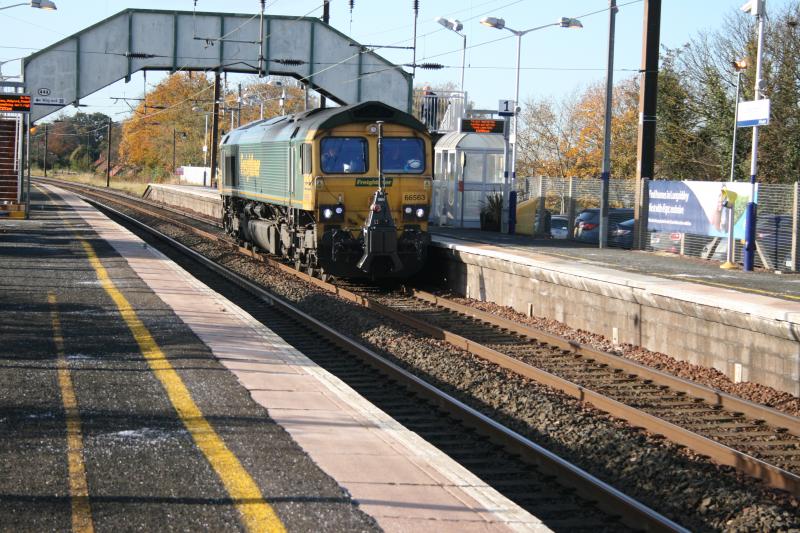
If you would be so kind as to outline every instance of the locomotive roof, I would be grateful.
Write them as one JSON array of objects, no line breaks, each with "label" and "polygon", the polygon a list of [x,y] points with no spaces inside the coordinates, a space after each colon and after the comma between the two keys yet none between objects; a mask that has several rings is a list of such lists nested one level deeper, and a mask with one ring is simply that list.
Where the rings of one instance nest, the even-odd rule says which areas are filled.
[{"label": "locomotive roof", "polygon": [[264,120],[255,121],[229,132],[222,140],[222,144],[246,144],[280,140],[305,139],[309,131],[329,129],[343,124],[358,123],[368,124],[381,120],[387,123],[400,124],[427,134],[426,126],[409,114],[378,101],[368,101],[346,106],[315,109],[291,115],[286,115]]}]

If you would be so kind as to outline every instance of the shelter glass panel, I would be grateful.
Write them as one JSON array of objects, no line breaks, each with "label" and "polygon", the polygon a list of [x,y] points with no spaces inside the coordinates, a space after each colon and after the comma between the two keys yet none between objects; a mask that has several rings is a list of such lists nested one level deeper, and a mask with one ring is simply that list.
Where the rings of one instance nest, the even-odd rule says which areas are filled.
[{"label": "shelter glass panel", "polygon": [[472,153],[466,152],[466,166],[464,174],[464,180],[467,182],[483,182],[484,172],[484,154],[480,153]]},{"label": "shelter glass panel", "polygon": [[482,203],[484,203],[486,194],[482,191],[464,191],[464,198],[463,215],[465,221],[470,220],[478,220],[480,216],[480,211]]},{"label": "shelter glass panel", "polygon": [[487,165],[486,182],[489,183],[501,183],[505,180],[503,175],[504,171],[503,158],[502,154],[486,154],[486,161]]},{"label": "shelter glass panel", "polygon": [[447,163],[446,176],[448,180],[454,180],[456,176],[455,175],[456,162],[455,158],[456,156],[455,152],[449,152],[447,155]]}]

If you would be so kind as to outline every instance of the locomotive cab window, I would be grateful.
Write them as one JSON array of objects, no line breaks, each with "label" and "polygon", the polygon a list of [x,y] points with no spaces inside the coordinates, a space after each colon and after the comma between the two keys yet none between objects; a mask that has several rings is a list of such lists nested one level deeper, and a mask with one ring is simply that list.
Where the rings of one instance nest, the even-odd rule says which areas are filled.
[{"label": "locomotive cab window", "polygon": [[365,173],[367,168],[367,151],[368,147],[366,139],[358,137],[326,137],[321,140],[321,167],[323,173]]},{"label": "locomotive cab window", "polygon": [[423,173],[425,169],[425,154],[423,140],[418,138],[394,137],[383,137],[382,142],[381,156],[383,171],[389,173],[395,173],[418,174]]}]

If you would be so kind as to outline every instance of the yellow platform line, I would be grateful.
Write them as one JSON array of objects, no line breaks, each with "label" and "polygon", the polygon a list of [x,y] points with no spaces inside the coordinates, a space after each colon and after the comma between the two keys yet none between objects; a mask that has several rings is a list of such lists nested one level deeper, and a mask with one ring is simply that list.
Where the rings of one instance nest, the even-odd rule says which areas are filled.
[{"label": "yellow platform line", "polygon": [[58,380],[65,412],[67,429],[67,451],[69,486],[72,516],[72,530],[77,533],[90,533],[94,531],[90,505],[85,465],[83,458],[83,446],[80,417],[75,393],[65,353],[63,335],[57,307],[56,296],[52,293],[48,293],[48,300],[51,310],[51,318],[54,342],[56,347],[57,357]]},{"label": "yellow platform line", "polygon": [[220,479],[241,515],[246,528],[253,532],[285,532],[284,527],[274,510],[265,500],[258,486],[206,419],[191,397],[189,391],[129,302],[116,287],[89,242],[80,240],[102,286],[113,301],[134,337],[151,370],[161,383],[181,420]]}]

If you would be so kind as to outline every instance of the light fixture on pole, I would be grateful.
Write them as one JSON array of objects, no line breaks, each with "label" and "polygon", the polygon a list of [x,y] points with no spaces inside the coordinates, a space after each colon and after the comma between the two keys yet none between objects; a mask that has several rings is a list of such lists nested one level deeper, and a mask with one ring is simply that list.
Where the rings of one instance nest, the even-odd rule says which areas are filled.
[{"label": "light fixture on pole", "polygon": [[177,137],[179,133],[182,139],[188,138],[186,132],[182,132],[178,131],[174,126],[173,128],[173,138],[172,155],[172,159],[173,175],[177,175],[176,156],[176,151]]},{"label": "light fixture on pole", "polygon": [[[750,196],[746,211],[745,248],[743,255],[743,270],[752,271],[754,267],[757,206],[755,202],[757,165],[757,155],[759,135],[759,125],[753,125],[750,177]],[[749,0],[741,9],[756,17],[758,29],[754,100],[761,100],[762,81],[762,50],[764,29],[765,7],[765,0]]]},{"label": "light fixture on pole", "polygon": [[212,112],[202,110],[202,108],[196,106],[192,106],[192,111],[202,111],[205,119],[204,134],[202,150],[204,159],[203,166],[207,168],[208,142],[208,117]]},{"label": "light fixture on pole", "polygon": [[28,6],[39,9],[52,11],[57,10],[55,3],[50,0],[31,0],[30,2],[26,2],[5,6],[0,7],[0,10],[3,10],[15,7],[22,6]]},{"label": "light fixture on pole", "polygon": [[462,37],[463,41],[461,68],[461,80],[460,89],[463,96],[464,90],[465,61],[466,45],[466,34],[460,33],[463,28],[463,24],[459,21],[454,19],[446,19],[442,17],[438,17],[436,20],[439,24]]},{"label": "light fixture on pole", "polygon": [[[504,228],[507,224],[509,215],[508,210],[510,186],[516,181],[516,164],[518,121],[520,108],[519,97],[521,46],[522,37],[528,33],[553,26],[558,26],[562,28],[583,28],[582,23],[576,18],[562,17],[556,22],[535,27],[522,31],[515,30],[506,26],[505,19],[494,17],[485,17],[479,22],[483,25],[497,29],[509,31],[517,37],[516,74],[513,131],[513,138],[511,162],[510,183],[507,176],[504,184],[503,221]],[[543,217],[543,209],[538,209],[537,217]],[[540,228],[542,219],[539,218]]]},{"label": "light fixture on pole", "polygon": [[609,28],[605,106],[603,156],[601,174],[601,183],[599,229],[599,236],[598,240],[599,248],[606,248],[607,244],[609,228],[609,195],[611,164],[611,138],[613,83],[614,46],[615,36],[615,19],[617,11],[616,0],[609,0]]},{"label": "light fixture on pole", "polygon": [[732,140],[732,152],[730,174],[729,182],[733,182],[735,177],[735,164],[737,131],[738,111],[738,107],[740,95],[740,88],[741,74],[749,65],[749,61],[746,57],[741,59],[732,61],[731,63],[736,73],[736,87],[734,107],[735,112],[734,117],[734,124]]},{"label": "light fixture on pole", "polygon": [[[735,251],[736,245],[734,231],[734,219],[733,221],[736,194],[723,189],[723,194],[725,198],[725,207],[728,207],[727,214],[728,234],[726,256],[726,261],[719,267],[728,270],[737,268],[735,261]],[[732,147],[730,176],[729,181],[733,183],[735,175],[736,144],[738,125],[738,109],[740,89],[741,74],[749,65],[748,58],[732,61],[731,64],[736,72],[737,78],[736,83],[734,125],[732,139]]]}]

